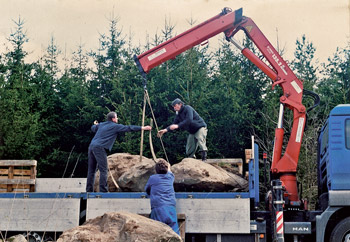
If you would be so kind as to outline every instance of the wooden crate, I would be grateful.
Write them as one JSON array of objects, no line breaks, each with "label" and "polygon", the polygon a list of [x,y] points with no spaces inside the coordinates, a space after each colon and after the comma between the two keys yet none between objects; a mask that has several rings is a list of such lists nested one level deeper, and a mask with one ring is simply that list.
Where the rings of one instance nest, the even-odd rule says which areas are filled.
[{"label": "wooden crate", "polygon": [[0,192],[35,192],[35,187],[36,171],[37,161],[35,160],[0,160]]},{"label": "wooden crate", "polygon": [[[245,149],[245,160],[246,164],[250,164],[249,163],[252,157],[252,149]],[[249,179],[249,173],[250,172],[246,171],[245,176],[246,179]]]},{"label": "wooden crate", "polygon": [[252,157],[252,150],[250,149],[245,149],[245,158],[247,165]]}]

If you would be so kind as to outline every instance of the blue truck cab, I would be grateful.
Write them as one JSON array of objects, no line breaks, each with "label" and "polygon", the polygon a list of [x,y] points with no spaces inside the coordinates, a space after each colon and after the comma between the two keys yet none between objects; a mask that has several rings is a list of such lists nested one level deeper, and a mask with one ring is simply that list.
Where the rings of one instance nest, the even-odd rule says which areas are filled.
[{"label": "blue truck cab", "polygon": [[321,214],[316,217],[316,237],[318,242],[328,241],[332,242],[339,241],[348,241],[350,238],[350,104],[343,104],[337,106],[331,110],[329,116],[320,132],[318,140],[318,158],[317,162],[318,168],[319,207]]},{"label": "blue truck cab", "polygon": [[341,104],[332,109],[328,118],[319,135],[319,156],[318,156],[320,187],[323,192],[334,190],[350,190],[350,104]]}]

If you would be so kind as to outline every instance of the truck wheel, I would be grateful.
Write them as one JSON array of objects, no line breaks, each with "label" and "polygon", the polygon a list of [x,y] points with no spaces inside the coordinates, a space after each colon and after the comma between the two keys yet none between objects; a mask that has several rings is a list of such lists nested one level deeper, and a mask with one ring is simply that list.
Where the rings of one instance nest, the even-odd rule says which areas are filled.
[{"label": "truck wheel", "polygon": [[41,242],[42,240],[41,236],[38,234],[34,232],[27,232],[29,233],[24,233],[23,235],[28,241],[29,242]]},{"label": "truck wheel", "polygon": [[335,227],[332,232],[330,238],[330,242],[350,242],[350,217],[348,217],[339,222]]}]

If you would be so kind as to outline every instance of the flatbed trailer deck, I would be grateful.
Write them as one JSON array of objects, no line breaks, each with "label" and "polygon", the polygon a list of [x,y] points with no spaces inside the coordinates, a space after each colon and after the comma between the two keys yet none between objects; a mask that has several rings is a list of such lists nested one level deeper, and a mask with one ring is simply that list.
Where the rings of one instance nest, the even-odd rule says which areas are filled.
[{"label": "flatbed trailer deck", "polygon": [[[57,178],[53,179],[47,178],[37,180],[36,192],[16,193],[0,193],[0,201],[2,205],[0,209],[0,231],[9,231],[61,232],[80,225],[86,221],[109,212],[124,211],[145,215],[150,214],[151,210],[149,198],[145,192],[122,192],[100,193],[85,193],[86,178]],[[250,217],[251,208],[255,207],[259,201],[258,147],[255,145],[256,158],[249,163],[249,191],[245,192],[176,192],[177,213],[185,216],[185,233],[202,234],[250,234],[252,229],[257,229]],[[54,190],[59,192],[48,192]]]}]

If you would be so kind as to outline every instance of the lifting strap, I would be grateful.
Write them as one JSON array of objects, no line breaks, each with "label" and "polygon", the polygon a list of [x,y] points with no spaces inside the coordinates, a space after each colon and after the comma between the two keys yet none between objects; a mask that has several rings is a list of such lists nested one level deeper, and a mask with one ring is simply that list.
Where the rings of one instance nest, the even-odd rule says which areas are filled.
[{"label": "lifting strap", "polygon": [[[117,191],[120,191],[120,187],[119,186],[115,180],[111,171],[109,165],[108,165],[108,169],[112,180],[114,184],[117,189]],[[108,164],[108,162],[106,163]]]},{"label": "lifting strap", "polygon": [[[143,144],[144,130],[141,130],[141,134],[140,149],[140,162],[142,161],[143,149]],[[143,104],[142,120],[142,126],[141,124],[142,128],[144,126],[145,116],[146,100],[146,94],[144,96],[144,102],[143,100],[144,106]],[[145,91],[146,92],[146,88]]]},{"label": "lifting strap", "polygon": [[[159,130],[154,114],[151,104],[147,89],[145,87],[144,90],[144,102],[142,120],[142,126],[144,126],[145,112],[146,100],[148,104],[149,105],[154,123],[156,127],[156,131],[158,132]],[[156,157],[154,153],[152,140],[151,135],[151,131],[149,134],[150,145],[153,159],[156,163]],[[143,131],[142,129],[141,135],[140,154],[140,162],[142,161],[143,145]],[[160,139],[163,151],[166,158],[166,160],[169,164],[169,162],[162,138],[161,136]],[[151,120],[151,127],[152,125],[152,118]]]},{"label": "lifting strap", "polygon": [[[152,155],[154,161],[156,162],[157,159],[155,154],[154,152],[152,139],[151,130],[149,133],[149,140],[150,148]],[[153,129],[153,119],[150,119],[150,125]]]}]

